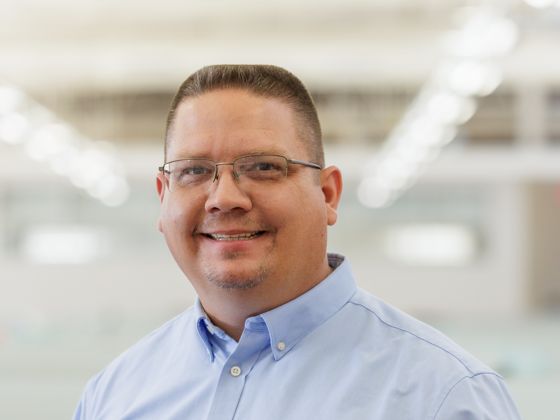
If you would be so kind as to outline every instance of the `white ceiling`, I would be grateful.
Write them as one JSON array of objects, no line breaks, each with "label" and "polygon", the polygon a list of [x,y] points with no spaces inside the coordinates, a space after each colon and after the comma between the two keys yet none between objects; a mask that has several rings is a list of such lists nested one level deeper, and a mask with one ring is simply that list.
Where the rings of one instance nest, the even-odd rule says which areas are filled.
[{"label": "white ceiling", "polygon": [[[457,12],[463,5],[474,6],[481,2],[452,0],[400,0],[302,1],[264,2],[255,0],[144,1],[3,0],[0,16],[0,78],[34,92],[71,89],[78,90],[105,90],[172,89],[190,72],[208,63],[266,62],[286,66],[312,85],[337,85],[419,84],[426,78],[441,55],[441,35],[456,25]],[[507,0],[499,3],[508,5],[522,29],[520,45],[505,61],[506,79],[515,83],[560,83],[560,38],[558,10],[538,11],[515,0]]]}]

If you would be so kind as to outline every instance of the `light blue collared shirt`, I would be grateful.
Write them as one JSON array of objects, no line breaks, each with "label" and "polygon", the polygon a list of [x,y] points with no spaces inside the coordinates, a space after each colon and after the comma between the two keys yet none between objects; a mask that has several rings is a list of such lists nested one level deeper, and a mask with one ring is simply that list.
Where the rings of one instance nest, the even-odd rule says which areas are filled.
[{"label": "light blue collared shirt", "polygon": [[238,343],[210,322],[199,303],[165,324],[121,355],[88,383],[73,419],[114,420],[118,419],[267,420],[306,419],[335,420],[410,420],[516,420],[520,417],[501,377],[439,332],[356,287],[348,263],[341,256],[329,255],[330,265],[336,268],[325,280],[298,298],[268,312],[247,319],[243,333]]}]

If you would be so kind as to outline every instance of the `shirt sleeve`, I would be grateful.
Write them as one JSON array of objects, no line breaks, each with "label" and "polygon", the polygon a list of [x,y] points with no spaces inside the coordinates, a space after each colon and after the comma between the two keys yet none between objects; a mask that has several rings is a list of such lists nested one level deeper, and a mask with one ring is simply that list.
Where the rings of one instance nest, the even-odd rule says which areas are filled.
[{"label": "shirt sleeve", "polygon": [[86,420],[92,418],[89,407],[92,396],[92,390],[100,374],[98,374],[89,380],[87,383],[76,408],[73,415],[72,420]]},{"label": "shirt sleeve", "polygon": [[446,395],[436,412],[433,420],[521,420],[520,414],[507,389],[504,382],[501,377],[493,373],[483,373],[475,375],[464,377],[457,382]]},{"label": "shirt sleeve", "polygon": [[85,409],[85,393],[84,393],[81,398],[75,410],[73,415],[72,420],[86,420]]}]

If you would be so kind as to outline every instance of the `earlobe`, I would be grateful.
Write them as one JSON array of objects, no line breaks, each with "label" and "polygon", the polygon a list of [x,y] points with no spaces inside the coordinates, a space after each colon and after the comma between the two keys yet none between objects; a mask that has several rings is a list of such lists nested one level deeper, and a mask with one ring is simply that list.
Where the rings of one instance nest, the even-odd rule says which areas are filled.
[{"label": "earlobe", "polygon": [[165,181],[162,174],[160,173],[159,172],[156,178],[156,186],[158,197],[159,195],[160,202],[162,202],[164,197],[165,191]]},{"label": "earlobe", "polygon": [[[156,181],[156,185],[157,193],[159,197],[160,201],[160,203],[164,201],[163,200],[165,192],[165,179],[164,181],[163,176],[160,172],[157,176]],[[163,230],[162,226],[161,217],[159,217],[157,223],[157,227],[159,231],[163,233]]]},{"label": "earlobe", "polygon": [[342,192],[342,176],[340,171],[336,166],[331,166],[323,169],[321,176],[321,184],[326,206],[327,220],[328,225],[335,225],[337,218],[337,210]]}]

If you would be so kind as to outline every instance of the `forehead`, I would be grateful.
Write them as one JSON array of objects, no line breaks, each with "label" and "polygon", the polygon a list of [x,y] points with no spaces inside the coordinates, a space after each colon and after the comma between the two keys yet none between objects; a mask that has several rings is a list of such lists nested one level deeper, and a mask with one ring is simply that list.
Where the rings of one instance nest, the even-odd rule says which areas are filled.
[{"label": "forehead", "polygon": [[294,112],[291,107],[280,99],[259,96],[242,89],[224,89],[208,92],[199,96],[186,99],[178,106],[168,140],[168,159],[190,156],[201,156],[219,159],[232,158],[242,154],[258,152],[273,152],[295,156],[304,150],[299,139]]}]

